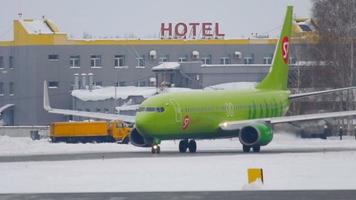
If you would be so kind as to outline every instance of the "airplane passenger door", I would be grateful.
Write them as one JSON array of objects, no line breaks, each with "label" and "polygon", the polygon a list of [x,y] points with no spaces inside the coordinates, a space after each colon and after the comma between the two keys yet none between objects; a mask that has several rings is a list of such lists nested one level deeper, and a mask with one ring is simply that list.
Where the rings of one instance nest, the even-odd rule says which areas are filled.
[{"label": "airplane passenger door", "polygon": [[174,109],[175,113],[175,118],[177,123],[181,123],[182,121],[182,112],[181,108],[177,102],[173,99],[170,99],[170,103],[171,103]]}]

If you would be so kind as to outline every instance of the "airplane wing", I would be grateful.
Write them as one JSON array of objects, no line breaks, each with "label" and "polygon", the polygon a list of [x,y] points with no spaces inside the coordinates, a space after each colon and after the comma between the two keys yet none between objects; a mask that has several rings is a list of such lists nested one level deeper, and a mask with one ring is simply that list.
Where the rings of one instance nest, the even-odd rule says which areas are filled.
[{"label": "airplane wing", "polygon": [[331,118],[342,117],[351,116],[355,116],[356,114],[356,110],[351,110],[353,111],[344,111],[336,112],[322,113],[310,114],[291,116],[275,117],[269,118],[265,118],[248,120],[234,121],[226,122],[222,123],[219,125],[220,129],[228,131],[234,130],[238,130],[244,127],[245,126],[257,123],[266,123],[273,124],[290,122],[301,121],[314,120],[318,119]]},{"label": "airplane wing", "polygon": [[51,108],[49,100],[47,84],[46,80],[44,83],[44,94],[43,105],[44,109],[50,113],[60,114],[65,115],[70,115],[97,119],[114,120],[121,120],[125,122],[132,123],[136,122],[135,121],[135,117],[133,116],[104,113],[94,112],[80,111],[65,109],[61,109]]},{"label": "airplane wing", "polygon": [[290,100],[294,99],[301,98],[314,95],[318,95],[322,94],[335,92],[340,91],[352,89],[356,89],[356,87],[346,87],[344,88],[332,89],[328,90],[318,91],[306,93],[294,94],[290,95],[289,98]]}]

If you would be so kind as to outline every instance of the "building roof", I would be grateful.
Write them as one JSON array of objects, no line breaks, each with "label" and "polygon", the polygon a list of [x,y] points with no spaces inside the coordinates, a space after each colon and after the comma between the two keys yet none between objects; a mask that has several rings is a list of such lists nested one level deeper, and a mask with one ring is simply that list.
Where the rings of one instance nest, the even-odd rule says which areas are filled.
[{"label": "building roof", "polygon": [[180,63],[176,62],[162,62],[162,63],[156,66],[152,67],[152,71],[156,71],[169,70],[178,70],[180,67]]},{"label": "building roof", "polygon": [[7,109],[11,107],[14,107],[16,105],[14,104],[7,104],[1,107],[0,108],[0,115],[1,117],[1,113]]},{"label": "building roof", "polygon": [[[90,90],[85,89],[75,90],[72,91],[71,95],[83,101],[97,101],[111,99],[121,99],[125,100],[133,96],[142,96],[143,98],[147,98],[156,94],[163,91],[159,91],[159,88],[153,87],[147,87],[125,86],[115,87],[113,86],[110,86],[106,87],[99,87],[90,91]],[[163,92],[174,92],[191,91],[194,89],[186,88],[177,88],[171,87],[173,88],[165,88],[167,89]]]},{"label": "building roof", "polygon": [[54,33],[45,21],[46,20],[19,20],[19,21],[23,26],[29,34],[52,34]]},{"label": "building roof", "polygon": [[[60,32],[58,28],[51,20],[43,18],[38,20],[30,19],[24,19],[14,20],[14,41],[0,41],[0,46],[21,46],[66,45],[137,45],[239,45],[262,44],[268,44],[273,45],[277,42],[277,38],[254,38],[254,37],[243,39],[226,39],[222,38],[216,39],[145,39],[123,39],[119,38],[113,39],[69,39],[66,33]],[[301,30],[297,26],[294,30]],[[296,41],[300,43],[304,41]]]}]

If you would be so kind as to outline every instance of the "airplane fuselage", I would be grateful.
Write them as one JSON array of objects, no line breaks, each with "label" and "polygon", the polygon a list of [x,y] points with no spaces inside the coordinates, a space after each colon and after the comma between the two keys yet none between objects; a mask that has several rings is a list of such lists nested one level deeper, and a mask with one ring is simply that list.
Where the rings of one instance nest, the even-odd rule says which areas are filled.
[{"label": "airplane fuselage", "polygon": [[286,90],[255,90],[232,90],[210,91],[197,91],[174,93],[168,93],[155,96],[148,99],[141,104],[140,109],[136,116],[136,127],[139,133],[144,137],[159,140],[182,139],[197,139],[231,137],[237,137],[239,132],[223,132],[219,131],[219,124],[230,121],[243,120],[283,116],[288,109],[289,105],[288,97],[290,92]]}]

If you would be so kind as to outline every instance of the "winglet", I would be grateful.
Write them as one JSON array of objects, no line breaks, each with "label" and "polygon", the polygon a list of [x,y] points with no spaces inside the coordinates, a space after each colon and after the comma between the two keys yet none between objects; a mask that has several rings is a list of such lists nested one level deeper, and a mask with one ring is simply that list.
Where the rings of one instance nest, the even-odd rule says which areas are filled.
[{"label": "winglet", "polygon": [[45,79],[43,87],[43,106],[46,111],[49,111],[53,109],[50,106],[48,91],[47,81]]}]

